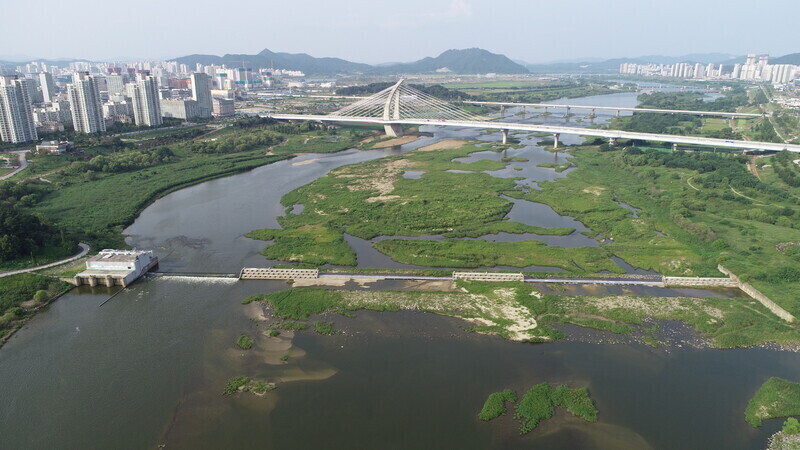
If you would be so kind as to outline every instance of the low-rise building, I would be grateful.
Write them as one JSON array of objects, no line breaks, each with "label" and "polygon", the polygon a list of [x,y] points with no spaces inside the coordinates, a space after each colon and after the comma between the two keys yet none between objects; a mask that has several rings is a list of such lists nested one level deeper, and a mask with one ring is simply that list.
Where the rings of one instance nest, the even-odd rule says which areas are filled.
[{"label": "low-rise building", "polygon": [[125,287],[158,264],[158,260],[152,251],[135,250],[131,251],[105,249],[89,259],[86,263],[87,270],[75,275],[72,282],[76,285],[86,284],[93,286],[100,284],[107,286],[120,285]]},{"label": "low-rise building", "polygon": [[66,141],[44,141],[40,144],[36,145],[36,149],[37,153],[62,154],[67,152],[72,149],[72,142]]},{"label": "low-rise building", "polygon": [[212,115],[215,117],[231,117],[235,115],[234,100],[230,99],[216,98],[212,98]]}]

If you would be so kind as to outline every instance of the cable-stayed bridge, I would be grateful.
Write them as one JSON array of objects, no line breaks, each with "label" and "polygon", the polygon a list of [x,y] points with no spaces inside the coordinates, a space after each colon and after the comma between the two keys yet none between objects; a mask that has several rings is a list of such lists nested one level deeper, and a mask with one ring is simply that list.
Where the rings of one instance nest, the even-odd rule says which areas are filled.
[{"label": "cable-stayed bridge", "polygon": [[401,79],[394,85],[381,91],[327,115],[279,114],[265,114],[261,116],[282,120],[304,120],[326,122],[343,122],[369,123],[383,125],[387,136],[401,136],[403,125],[429,125],[489,129],[500,129],[503,137],[503,143],[507,143],[509,130],[552,134],[554,139],[554,147],[558,147],[560,134],[570,134],[606,138],[614,145],[617,139],[631,139],[672,143],[675,148],[680,144],[752,150],[780,151],[784,149],[800,153],[800,145],[687,136],[561,126],[555,126],[495,121],[464,111],[451,103],[437,98],[409,86]]}]

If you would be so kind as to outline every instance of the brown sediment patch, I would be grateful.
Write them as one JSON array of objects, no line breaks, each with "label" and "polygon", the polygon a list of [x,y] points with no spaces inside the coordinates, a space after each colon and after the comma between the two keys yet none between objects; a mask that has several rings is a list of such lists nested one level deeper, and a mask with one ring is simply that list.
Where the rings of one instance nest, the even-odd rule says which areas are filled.
[{"label": "brown sediment patch", "polygon": [[469,143],[469,141],[461,139],[450,139],[446,140],[440,141],[434,144],[423,147],[416,151],[428,151],[441,150],[454,149],[459,148]]},{"label": "brown sediment patch", "polygon": [[395,146],[402,145],[413,142],[419,139],[419,136],[409,135],[392,139],[375,144],[372,148],[377,149],[386,148]]},{"label": "brown sediment patch", "polygon": [[378,280],[374,278],[361,278],[357,276],[325,276],[324,278],[308,279],[296,279],[293,284],[293,287],[323,286],[336,287],[340,287],[344,286],[351,281],[363,286],[373,283]]},{"label": "brown sediment patch", "polygon": [[308,160],[294,163],[293,162],[292,166],[300,166],[310,164],[318,161],[319,159],[317,158],[316,158]]},{"label": "brown sediment patch", "polygon": [[372,197],[365,199],[365,202],[369,203],[382,202],[396,200],[400,198],[402,198],[398,195],[382,195],[380,196]]},{"label": "brown sediment patch", "polygon": [[605,187],[597,186],[591,186],[593,187],[588,187],[582,190],[583,193],[587,193],[592,194],[598,196],[602,194],[605,190]]},{"label": "brown sediment patch", "polygon": [[394,190],[394,184],[402,172],[409,168],[416,166],[416,162],[405,159],[397,159],[386,163],[369,173],[348,173],[347,169],[335,175],[338,178],[350,178],[354,181],[346,186],[349,191],[377,191],[380,197],[390,193]]}]

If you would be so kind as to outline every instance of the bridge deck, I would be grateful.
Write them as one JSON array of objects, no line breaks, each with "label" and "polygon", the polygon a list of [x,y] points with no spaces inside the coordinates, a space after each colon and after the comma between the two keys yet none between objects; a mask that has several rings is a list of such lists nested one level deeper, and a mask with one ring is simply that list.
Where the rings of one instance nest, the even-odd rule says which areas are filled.
[{"label": "bridge deck", "polygon": [[597,137],[620,139],[631,139],[726,148],[734,148],[752,150],[780,151],[785,149],[792,152],[800,153],[800,145],[750,141],[732,140],[687,136],[632,132],[620,130],[613,130],[593,129],[577,127],[557,126],[505,122],[483,121],[457,121],[451,120],[417,119],[386,120],[370,117],[354,117],[327,115],[276,114],[264,114],[263,117],[270,117],[281,120],[303,120],[329,122],[345,122],[368,123],[384,125],[400,124],[446,126],[469,128],[498,129],[556,134],[572,134]]}]

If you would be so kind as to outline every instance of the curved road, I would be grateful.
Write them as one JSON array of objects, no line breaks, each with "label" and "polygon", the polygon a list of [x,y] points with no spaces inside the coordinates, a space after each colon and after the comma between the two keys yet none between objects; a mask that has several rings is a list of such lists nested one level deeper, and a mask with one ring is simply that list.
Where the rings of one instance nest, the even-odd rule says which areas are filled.
[{"label": "curved road", "polygon": [[90,246],[84,243],[80,243],[78,244],[81,249],[79,253],[68,258],[47,264],[30,268],[15,270],[14,271],[0,272],[0,278],[8,276],[31,272],[48,268],[53,267],[69,262],[73,261],[82,257],[86,255],[90,251]]},{"label": "curved road", "polygon": [[30,150],[23,150],[19,151],[12,151],[7,153],[14,153],[18,155],[18,160],[20,164],[18,168],[7,174],[0,176],[0,180],[4,180],[13,176],[25,169],[28,165],[27,159],[24,155]]}]

